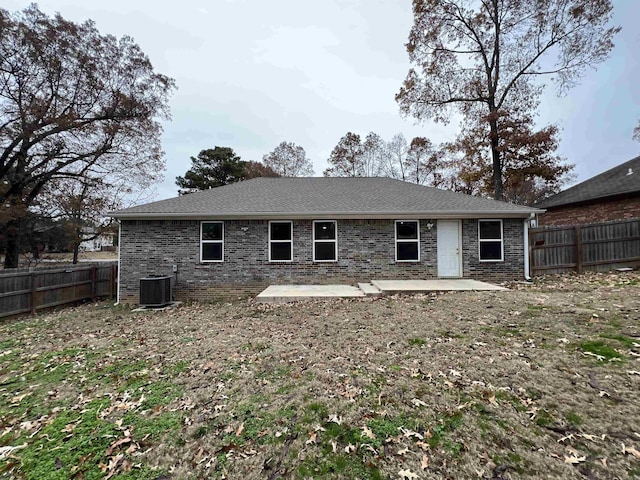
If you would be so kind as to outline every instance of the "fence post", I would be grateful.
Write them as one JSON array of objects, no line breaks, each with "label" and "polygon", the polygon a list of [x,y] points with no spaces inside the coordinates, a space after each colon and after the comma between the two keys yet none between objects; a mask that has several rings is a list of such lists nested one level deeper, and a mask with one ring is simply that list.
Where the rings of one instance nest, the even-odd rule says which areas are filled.
[{"label": "fence post", "polygon": [[32,272],[31,275],[31,291],[30,295],[31,311],[32,314],[35,314],[37,310],[36,297],[37,293],[36,278],[36,272]]},{"label": "fence post", "polygon": [[112,299],[113,297],[113,265],[110,265],[109,268],[108,282],[109,284],[109,299]]},{"label": "fence post", "polygon": [[92,264],[90,272],[91,284],[91,300],[94,300],[96,295],[96,266]]},{"label": "fence post", "polygon": [[581,228],[579,225],[574,226],[576,241],[576,270],[578,274],[583,274],[583,253],[582,249]]}]

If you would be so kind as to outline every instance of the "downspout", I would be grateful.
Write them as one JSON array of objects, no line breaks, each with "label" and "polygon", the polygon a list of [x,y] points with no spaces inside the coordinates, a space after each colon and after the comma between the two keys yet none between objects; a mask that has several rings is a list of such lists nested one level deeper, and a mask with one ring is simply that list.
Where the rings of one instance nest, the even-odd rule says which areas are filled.
[{"label": "downspout", "polygon": [[528,239],[529,223],[530,221],[535,218],[535,214],[531,213],[529,218],[523,222],[524,228],[524,277],[525,281],[529,282],[532,280],[530,276],[530,266],[529,261],[530,263],[529,252],[529,237]]},{"label": "downspout", "polygon": [[122,246],[121,239],[121,230],[122,228],[121,223],[118,219],[117,222],[119,227],[118,232],[118,264],[117,283],[116,302],[115,304],[116,306],[120,304],[120,289],[121,285],[120,281],[121,269],[121,244]]}]

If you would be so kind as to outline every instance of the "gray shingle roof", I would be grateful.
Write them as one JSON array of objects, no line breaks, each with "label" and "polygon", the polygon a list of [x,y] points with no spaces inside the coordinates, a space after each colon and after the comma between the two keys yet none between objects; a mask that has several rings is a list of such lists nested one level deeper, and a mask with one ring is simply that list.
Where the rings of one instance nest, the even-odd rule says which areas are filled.
[{"label": "gray shingle roof", "polygon": [[547,208],[570,204],[595,200],[617,195],[640,192],[640,156],[639,156],[589,179],[546,199],[536,204],[536,207]]},{"label": "gray shingle roof", "polygon": [[540,210],[404,182],[388,178],[256,178],[250,180],[113,212],[111,216],[122,219],[179,218],[253,218],[258,219],[291,218],[407,218],[414,216],[433,218],[467,218],[492,216],[515,217],[526,217]]}]

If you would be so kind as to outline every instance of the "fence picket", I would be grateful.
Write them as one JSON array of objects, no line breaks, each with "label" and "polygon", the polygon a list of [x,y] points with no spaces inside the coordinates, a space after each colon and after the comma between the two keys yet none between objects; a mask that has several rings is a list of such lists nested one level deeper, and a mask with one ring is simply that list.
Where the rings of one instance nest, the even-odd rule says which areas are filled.
[{"label": "fence picket", "polygon": [[580,273],[585,270],[605,271],[622,266],[633,266],[640,265],[640,219],[575,226],[533,228],[529,230],[530,260],[530,270],[532,274],[552,274],[573,271]]},{"label": "fence picket", "polygon": [[112,298],[117,288],[117,265],[110,262],[103,265],[80,266],[52,269],[44,269],[29,271],[14,271],[7,273],[0,273],[0,318],[21,313],[36,313],[38,309],[70,303],[105,296]]}]

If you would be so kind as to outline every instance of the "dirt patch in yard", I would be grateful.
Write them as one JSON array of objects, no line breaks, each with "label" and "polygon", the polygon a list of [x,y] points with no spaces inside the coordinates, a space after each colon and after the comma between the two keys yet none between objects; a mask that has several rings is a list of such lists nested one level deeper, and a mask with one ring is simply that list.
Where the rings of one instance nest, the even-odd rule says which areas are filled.
[{"label": "dirt patch in yard", "polygon": [[87,478],[102,474],[111,478],[488,478],[631,478],[640,476],[640,275],[635,273],[550,277],[530,286],[513,284],[508,292],[462,292],[273,305],[250,302],[188,305],[162,312],[138,313],[104,304],[83,306],[0,325],[0,474],[30,479],[53,471],[61,478]]}]

